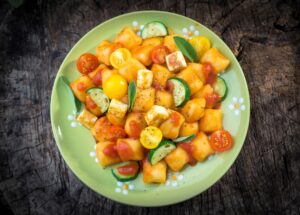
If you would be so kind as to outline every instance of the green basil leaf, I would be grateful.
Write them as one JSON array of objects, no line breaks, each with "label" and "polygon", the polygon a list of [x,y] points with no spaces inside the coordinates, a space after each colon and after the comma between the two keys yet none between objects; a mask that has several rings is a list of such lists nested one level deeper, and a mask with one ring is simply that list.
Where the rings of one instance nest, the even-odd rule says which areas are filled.
[{"label": "green basil leaf", "polygon": [[128,111],[132,111],[131,110],[134,104],[136,95],[136,85],[134,81],[130,81],[128,89],[128,102],[129,108],[128,106]]},{"label": "green basil leaf", "polygon": [[76,114],[80,113],[80,111],[81,111],[83,107],[83,103],[74,96],[73,92],[70,87],[69,84],[69,82],[66,77],[62,76],[61,75],[59,81],[61,81],[67,89],[70,97],[72,101],[75,108]]},{"label": "green basil leaf", "polygon": [[195,50],[191,44],[188,41],[181,37],[175,36],[174,35],[174,40],[177,46],[183,54],[185,56],[191,61],[194,62],[198,60],[197,54]]},{"label": "green basil leaf", "polygon": [[189,141],[195,138],[196,135],[195,134],[191,134],[193,135],[182,137],[181,137],[171,140],[176,143],[177,143]]}]

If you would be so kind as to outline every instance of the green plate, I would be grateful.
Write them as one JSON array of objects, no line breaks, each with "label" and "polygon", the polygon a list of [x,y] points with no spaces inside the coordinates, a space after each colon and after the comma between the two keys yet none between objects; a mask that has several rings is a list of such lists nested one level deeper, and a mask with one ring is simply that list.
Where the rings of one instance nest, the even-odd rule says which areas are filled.
[{"label": "green plate", "polygon": [[[249,95],[246,81],[241,68],[238,62],[233,54],[226,44],[215,34],[206,27],[191,19],[183,16],[171,13],[158,11],[140,11],[119,16],[109,20],[99,25],[86,34],[71,50],[66,57],[60,67],[53,87],[51,101],[51,120],[54,136],[59,149],[65,161],[79,179],[92,189],[102,195],[113,200],[131,205],[142,206],[158,206],[176,203],[190,198],[199,194],[211,186],[224,175],[233,163],[240,151],[243,145],[246,136],[249,123],[250,107]],[[87,52],[95,53],[96,46],[104,39],[113,39],[116,34],[125,26],[130,26],[135,27],[141,30],[144,24],[154,20],[158,20],[164,23],[178,33],[189,35],[202,35],[208,37],[212,42],[212,46],[217,48],[231,61],[231,65],[222,76],[227,82],[229,89],[228,95],[222,104],[222,110],[224,114],[223,124],[225,129],[231,132],[234,138],[234,147],[229,151],[212,156],[206,161],[202,163],[198,163],[195,167],[188,167],[179,173],[168,172],[168,179],[165,184],[155,185],[145,185],[142,180],[142,174],[139,175],[137,179],[127,184],[116,181],[111,174],[110,168],[101,168],[97,162],[95,155],[95,141],[90,131],[76,122],[74,110],[74,106],[69,96],[67,88],[58,80],[60,76],[64,76],[70,81],[75,79],[80,75],[77,71],[75,61],[82,53]]]}]

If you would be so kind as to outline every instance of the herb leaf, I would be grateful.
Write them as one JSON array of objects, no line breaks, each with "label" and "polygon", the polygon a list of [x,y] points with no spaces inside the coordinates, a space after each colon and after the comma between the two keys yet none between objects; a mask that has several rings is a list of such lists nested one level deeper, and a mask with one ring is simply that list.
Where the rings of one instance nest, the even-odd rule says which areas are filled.
[{"label": "herb leaf", "polygon": [[183,54],[185,56],[191,61],[194,62],[198,60],[197,54],[195,50],[191,44],[188,41],[181,37],[175,36],[174,35],[174,40],[177,46]]},{"label": "herb leaf", "polygon": [[129,103],[128,111],[132,111],[131,110],[135,101],[136,93],[136,85],[134,81],[130,81],[128,89],[128,105]]},{"label": "herb leaf", "polygon": [[61,75],[59,81],[60,81],[64,84],[67,89],[71,99],[72,99],[73,104],[75,108],[76,114],[77,114],[82,110],[83,104],[82,102],[77,99],[74,95],[72,90],[71,89],[69,85],[69,82],[66,77],[62,76]]},{"label": "herb leaf", "polygon": [[196,135],[195,134],[191,134],[193,135],[182,137],[181,137],[171,140],[176,143],[177,143],[189,141],[195,138]]}]

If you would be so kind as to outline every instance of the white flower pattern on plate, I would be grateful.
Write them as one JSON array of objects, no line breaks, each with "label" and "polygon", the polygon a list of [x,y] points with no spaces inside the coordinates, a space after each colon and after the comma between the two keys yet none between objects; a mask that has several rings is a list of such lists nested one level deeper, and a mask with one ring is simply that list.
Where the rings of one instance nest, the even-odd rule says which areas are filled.
[{"label": "white flower pattern on plate", "polygon": [[132,24],[133,29],[137,34],[137,35],[141,36],[141,31],[143,30],[144,26],[145,25],[140,25],[140,27],[137,21],[133,21]]},{"label": "white flower pattern on plate", "polygon": [[242,103],[244,103],[244,99],[242,97],[238,98],[237,97],[233,97],[232,99],[232,103],[230,105],[229,103],[229,107],[228,105],[229,109],[234,111],[235,115],[239,115],[242,110],[243,112],[246,108],[246,106]]},{"label": "white flower pattern on plate", "polygon": [[125,195],[128,195],[129,191],[130,190],[134,190],[135,186],[130,182],[122,182],[118,181],[117,183],[117,187],[115,188],[115,192],[117,193],[121,193]]},{"label": "white flower pattern on plate", "polygon": [[68,121],[71,121],[70,125],[72,126],[70,127],[76,127],[82,125],[80,123],[76,121],[76,111],[73,111],[71,115],[70,113],[67,117]]},{"label": "white flower pattern on plate", "polygon": [[177,173],[173,173],[172,172],[168,173],[168,179],[165,183],[166,187],[167,186],[177,187],[180,180],[181,181],[182,181],[184,177],[183,174],[179,173],[175,172]]},{"label": "white flower pattern on plate", "polygon": [[199,34],[200,34],[198,30],[196,30],[195,26],[192,25],[187,28],[188,27],[184,27],[182,30],[182,32],[186,37],[191,38],[193,36],[199,36]]},{"label": "white flower pattern on plate", "polygon": [[[95,151],[91,151],[89,154],[90,157],[94,158],[94,160],[97,164],[99,162],[98,157],[97,159],[96,152]],[[95,143],[94,149],[96,149],[96,145]]]}]

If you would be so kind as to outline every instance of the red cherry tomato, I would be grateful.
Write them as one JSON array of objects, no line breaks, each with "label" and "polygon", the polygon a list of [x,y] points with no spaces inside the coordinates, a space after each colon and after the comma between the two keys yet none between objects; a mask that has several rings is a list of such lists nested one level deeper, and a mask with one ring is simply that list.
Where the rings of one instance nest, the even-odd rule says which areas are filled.
[{"label": "red cherry tomato", "polygon": [[118,167],[117,170],[120,174],[125,175],[132,175],[136,174],[139,169],[139,165],[137,163],[135,164],[130,164]]},{"label": "red cherry tomato", "polygon": [[211,146],[213,149],[214,150],[218,152],[222,152],[228,150],[232,147],[233,143],[233,140],[231,135],[228,131],[224,130],[218,130],[220,131],[215,131],[211,136],[209,142]]},{"label": "red cherry tomato", "polygon": [[160,46],[156,46],[152,51],[151,54],[151,58],[153,62],[157,64],[161,64],[165,63],[165,58],[168,54],[172,53],[171,52],[168,47],[163,45],[158,45]]},{"label": "red cherry tomato", "polygon": [[117,150],[118,154],[122,161],[129,161],[132,157],[134,152],[133,152],[131,148],[126,142],[120,141],[117,145]]},{"label": "red cherry tomato", "polygon": [[116,151],[115,144],[111,144],[107,145],[103,150],[103,153],[108,156],[112,158],[117,158],[118,156],[117,149]]},{"label": "red cherry tomato", "polygon": [[206,102],[206,107],[211,108],[215,107],[220,100],[220,96],[216,93],[215,92],[208,94],[205,96]]},{"label": "red cherry tomato", "polygon": [[132,119],[129,124],[131,132],[131,137],[135,138],[139,138],[140,134],[143,129],[140,123],[133,120]]},{"label": "red cherry tomato", "polygon": [[99,63],[98,58],[94,55],[90,53],[85,53],[78,58],[77,63],[77,68],[81,74],[87,74],[91,72],[98,67]]},{"label": "red cherry tomato", "polygon": [[210,84],[211,85],[215,83],[213,82],[215,82],[217,78],[217,73],[216,75],[215,70],[213,66],[209,63],[203,63],[203,65],[202,69],[204,73],[206,80],[206,84]]}]

